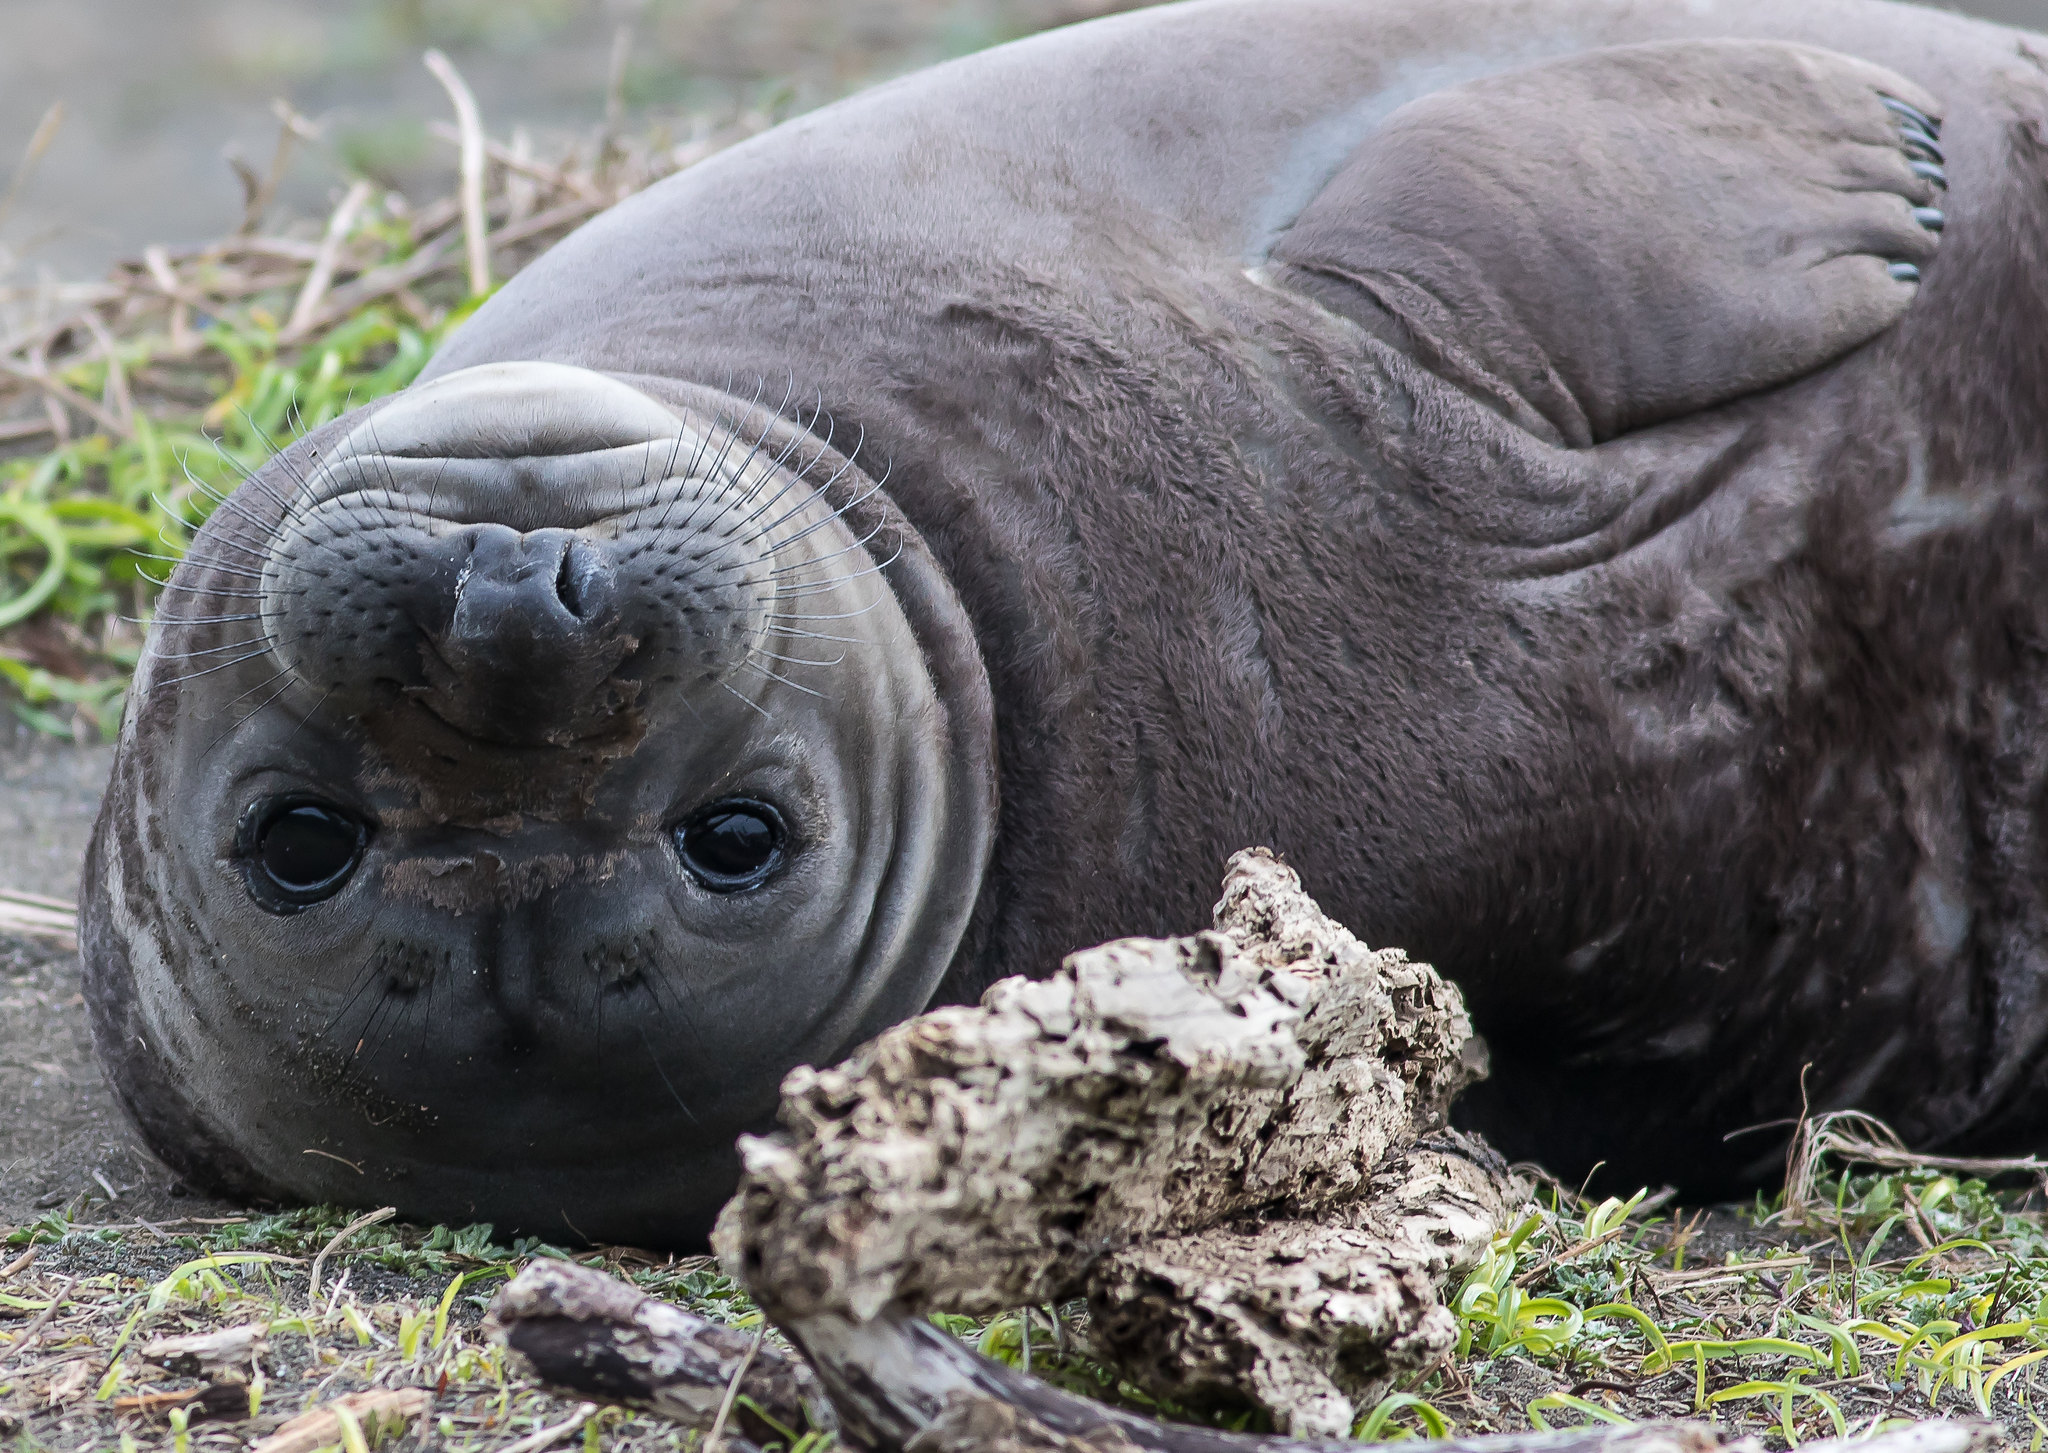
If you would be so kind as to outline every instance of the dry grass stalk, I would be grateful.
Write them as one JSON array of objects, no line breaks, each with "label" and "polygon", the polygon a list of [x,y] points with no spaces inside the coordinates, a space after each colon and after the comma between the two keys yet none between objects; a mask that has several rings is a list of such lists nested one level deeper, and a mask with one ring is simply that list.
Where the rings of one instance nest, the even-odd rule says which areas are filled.
[{"label": "dry grass stalk", "polygon": [[483,199],[485,150],[481,119],[474,97],[457,70],[441,51],[434,49],[425,52],[424,63],[447,92],[455,109],[460,136],[460,199],[470,292],[473,297],[488,292],[490,285],[488,223]]},{"label": "dry grass stalk", "polygon": [[63,900],[0,888],[0,933],[36,939],[67,950],[75,950],[77,946],[76,911],[74,905]]},{"label": "dry grass stalk", "polygon": [[78,1279],[74,1276],[66,1278],[51,1295],[47,1305],[0,1354],[0,1360],[11,1359],[33,1346],[41,1337],[75,1286]]},{"label": "dry grass stalk", "polygon": [[0,221],[7,216],[43,155],[54,140],[64,118],[64,105],[60,98],[47,108],[31,135],[4,194],[0,194]]},{"label": "dry grass stalk", "polygon": [[396,1207],[387,1206],[370,1212],[353,1220],[334,1236],[315,1257],[310,1268],[307,1298],[309,1305],[317,1303],[323,1267],[332,1254],[358,1232],[388,1220],[396,1214]]},{"label": "dry grass stalk", "polygon": [[310,325],[331,284],[341,252],[363,209],[371,199],[374,189],[369,181],[358,179],[352,185],[330,218],[325,235],[311,269],[303,283],[286,326],[286,335],[301,336]]},{"label": "dry grass stalk", "polygon": [[500,1453],[537,1453],[562,1441],[578,1432],[598,1411],[597,1403],[585,1402],[578,1405],[571,1416],[554,1425],[543,1428],[506,1446]]},{"label": "dry grass stalk", "polygon": [[[1801,1117],[1788,1151],[1784,1203],[1780,1216],[1795,1223],[1826,1223],[1829,1209],[1814,1194],[1825,1158],[1892,1171],[1933,1170],[1980,1178],[2021,1172],[2043,1177],[2048,1165],[2035,1157],[1986,1158],[1942,1156],[1911,1151],[1889,1125],[1866,1112],[1841,1110]],[[1919,1233],[1917,1216],[1908,1227]]]}]

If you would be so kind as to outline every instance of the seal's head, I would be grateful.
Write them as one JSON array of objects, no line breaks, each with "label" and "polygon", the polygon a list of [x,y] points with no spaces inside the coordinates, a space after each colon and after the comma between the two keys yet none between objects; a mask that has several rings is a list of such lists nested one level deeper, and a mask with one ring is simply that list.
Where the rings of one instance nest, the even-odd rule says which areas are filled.
[{"label": "seal's head", "polygon": [[273,461],[215,513],[174,575],[145,657],[88,873],[84,942],[97,1037],[118,1092],[160,1155],[189,1177],[230,1193],[371,1203],[571,1237],[677,1242],[698,1236],[731,1186],[733,1135],[765,1119],[788,1067],[826,1061],[924,1005],[961,943],[989,853],[994,796],[987,686],[966,620],[943,577],[850,448],[718,394],[538,363],[457,372],[336,422]]}]

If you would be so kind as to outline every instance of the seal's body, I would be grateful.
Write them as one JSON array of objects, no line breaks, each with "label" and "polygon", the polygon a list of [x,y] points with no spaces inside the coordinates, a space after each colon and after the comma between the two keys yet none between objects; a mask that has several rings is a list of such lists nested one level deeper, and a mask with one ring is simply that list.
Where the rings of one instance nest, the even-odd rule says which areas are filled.
[{"label": "seal's body", "polygon": [[1517,1154],[1710,1192],[1762,1173],[1762,1142],[1725,1136],[1812,1104],[1864,1106],[1924,1144],[2013,1149],[2042,1142],[2048,651],[2048,39],[1871,0],[1806,4],[1214,0],[1081,25],[913,76],[776,129],[616,207],[517,278],[453,338],[421,385],[302,440],[218,513],[178,576],[143,672],[88,879],[86,950],[103,1056],[165,1158],[217,1184],[622,1238],[687,1236],[727,1189],[726,1146],[793,1062],[831,1059],[885,1022],[1099,940],[1198,923],[1230,850],[1270,843],[1338,920],[1435,963],[1463,986],[1495,1059],[1473,1116]]}]

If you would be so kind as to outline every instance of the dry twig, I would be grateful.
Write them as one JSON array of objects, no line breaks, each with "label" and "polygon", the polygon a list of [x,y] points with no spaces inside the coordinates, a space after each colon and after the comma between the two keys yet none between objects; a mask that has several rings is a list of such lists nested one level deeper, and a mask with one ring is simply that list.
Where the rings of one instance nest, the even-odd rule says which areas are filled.
[{"label": "dry twig", "polygon": [[489,291],[490,283],[488,225],[484,202],[484,138],[480,116],[474,97],[456,69],[442,52],[437,49],[427,51],[423,62],[448,93],[455,110],[461,139],[460,158],[460,198],[470,294],[477,297]]}]

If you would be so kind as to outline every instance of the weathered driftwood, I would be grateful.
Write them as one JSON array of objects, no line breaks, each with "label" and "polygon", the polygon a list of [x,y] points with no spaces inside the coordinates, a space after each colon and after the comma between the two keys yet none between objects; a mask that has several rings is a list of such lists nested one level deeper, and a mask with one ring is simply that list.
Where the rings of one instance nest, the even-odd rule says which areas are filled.
[{"label": "weathered driftwood", "polygon": [[[537,1263],[502,1292],[492,1319],[546,1381],[576,1393],[654,1408],[702,1429],[737,1408],[727,1427],[753,1443],[824,1429],[875,1453],[1337,1453],[1359,1402],[1399,1369],[1425,1366],[1449,1348],[1454,1329],[1435,1289],[1482,1250],[1523,1194],[1490,1150],[1443,1127],[1448,1101],[1477,1071],[1469,1027],[1456,991],[1396,952],[1373,953],[1318,911],[1283,864],[1257,851],[1233,859],[1213,932],[1173,941],[1123,941],[1073,956],[1052,981],[997,984],[978,1008],[937,1010],[886,1033],[835,1070],[796,1070],[786,1082],[780,1134],[743,1143],[746,1175],[715,1236],[721,1252],[800,1356],[689,1314],[580,1266]],[[1184,1402],[1240,1400],[1268,1408],[1294,1438],[1157,1422],[1054,1389],[980,1356],[923,1316],[928,1309],[990,1313],[1085,1296],[1094,1348],[1135,1379]],[[1660,1424],[1452,1441],[1460,1453],[1756,1453],[1704,1426]],[[1995,1429],[1943,1423],[1858,1444],[1859,1453],[1971,1453],[1996,1441]]]},{"label": "weathered driftwood", "polygon": [[1191,1405],[1253,1403],[1293,1433],[1341,1435],[1396,1374],[1438,1361],[1456,1337],[1436,1285],[1477,1258],[1522,1194],[1486,1147],[1442,1128],[1451,1097],[1479,1071],[1469,1022],[1456,990],[1396,950],[1371,951],[1316,908],[1289,867],[1255,850],[1232,859],[1212,931],[1177,940],[1125,940],[1073,955],[1051,980],[998,983],[976,1008],[939,1009],[886,1032],[838,1068],[794,1071],[785,1082],[779,1135],[742,1141],[745,1176],[715,1235],[720,1252],[785,1329],[830,1316],[861,1324],[888,1308],[985,1314],[1085,1297],[1093,1349],[1154,1393]]},{"label": "weathered driftwood", "polygon": [[717,1323],[648,1296],[626,1283],[571,1263],[537,1260],[501,1292],[490,1309],[489,1323],[511,1348],[527,1357],[544,1380],[586,1396],[656,1412],[689,1426],[708,1429],[729,1400],[728,1425],[744,1443],[788,1442],[800,1432],[835,1427],[833,1413],[809,1367],[754,1334]]}]

